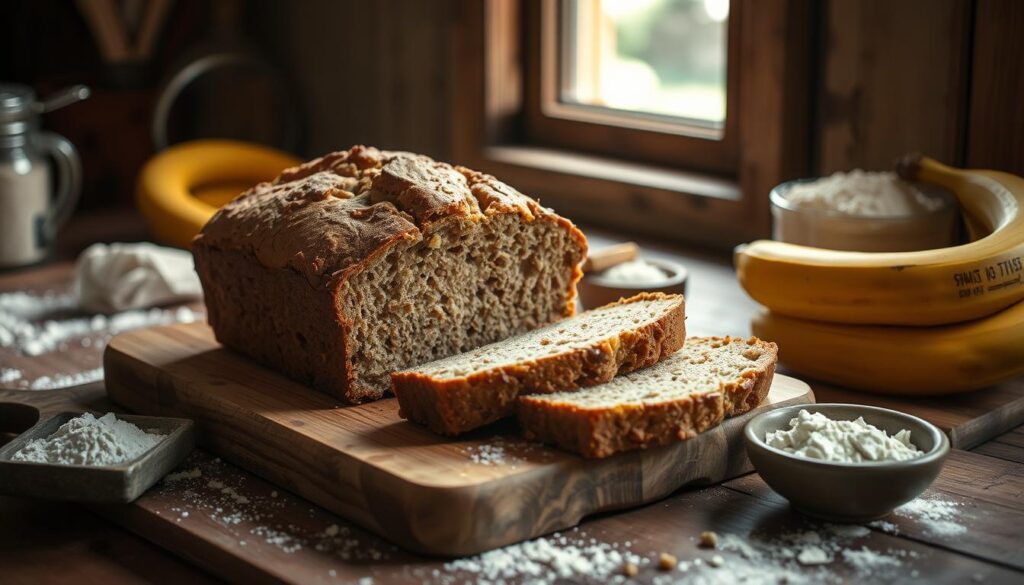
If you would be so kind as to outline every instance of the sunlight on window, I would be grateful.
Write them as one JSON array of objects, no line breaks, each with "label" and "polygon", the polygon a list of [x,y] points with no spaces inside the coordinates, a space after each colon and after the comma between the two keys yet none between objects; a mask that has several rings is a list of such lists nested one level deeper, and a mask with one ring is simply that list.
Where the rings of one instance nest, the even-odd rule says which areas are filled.
[{"label": "sunlight on window", "polygon": [[561,102],[682,118],[706,126],[721,128],[726,117],[726,68],[728,0],[564,0],[562,21]]}]

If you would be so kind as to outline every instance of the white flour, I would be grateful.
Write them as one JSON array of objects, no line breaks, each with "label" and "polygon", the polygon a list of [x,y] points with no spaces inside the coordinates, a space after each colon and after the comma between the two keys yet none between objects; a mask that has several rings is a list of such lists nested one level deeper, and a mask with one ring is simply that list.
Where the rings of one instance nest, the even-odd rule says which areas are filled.
[{"label": "white flour", "polygon": [[859,418],[853,421],[833,420],[820,413],[811,413],[803,408],[790,422],[788,428],[768,433],[765,440],[769,446],[807,458],[833,462],[852,463],[886,461],[902,461],[924,455],[910,441],[910,430],[901,430],[892,436]]},{"label": "white flour", "polygon": [[540,538],[486,552],[473,557],[458,559],[445,564],[444,569],[449,572],[457,572],[468,575],[466,579],[457,578],[456,582],[471,582],[486,585],[520,582],[547,585],[566,580],[605,579],[614,576],[620,577],[624,564],[631,563],[639,567],[650,563],[650,559],[639,556],[618,545],[557,534],[549,538]]},{"label": "white flour", "polygon": [[7,384],[20,379],[24,376],[21,371],[15,368],[0,368],[0,384]]},{"label": "white flour", "polygon": [[483,444],[477,447],[470,452],[470,459],[475,463],[483,465],[501,465],[506,463],[506,454],[504,446],[498,444],[492,445]]},{"label": "white flour", "polygon": [[529,460],[544,456],[544,451],[538,448],[537,444],[519,440],[509,440],[501,436],[495,436],[486,443],[461,447],[462,453],[466,455],[472,463],[483,466],[507,466],[514,469]]},{"label": "white flour", "polygon": [[909,184],[902,181],[892,172],[869,172],[854,170],[847,173],[838,172],[814,181],[794,185],[786,193],[786,198],[793,207],[804,209],[813,209],[855,215],[880,217],[887,216],[905,216],[928,212],[938,208],[940,203],[923,195]]},{"label": "white flour", "polygon": [[299,525],[281,520],[276,512],[306,504],[294,497],[273,491],[268,492],[247,484],[230,466],[219,459],[209,460],[198,454],[193,454],[187,459],[184,467],[166,476],[154,489],[154,494],[160,494],[183,503],[170,509],[176,523],[187,523],[203,515],[236,538],[239,546],[254,547],[257,543],[271,547],[289,556],[317,553],[329,555],[343,561],[378,561],[388,559],[396,548],[373,536],[360,534],[360,530],[334,524],[316,524],[322,521],[315,517],[313,508],[309,509],[309,525]]},{"label": "white flour", "polygon": [[95,382],[103,379],[103,367],[70,374],[59,374],[47,375],[37,378],[30,383],[28,389],[35,390],[48,390],[80,385]]},{"label": "white flour", "polygon": [[865,576],[869,576],[878,571],[901,566],[903,562],[895,556],[882,554],[878,552],[869,550],[865,546],[858,550],[848,549],[842,551],[842,557],[855,571],[858,575]]},{"label": "white flour", "polygon": [[870,529],[857,525],[824,524],[815,529],[786,533],[770,538],[751,536],[744,538],[734,534],[720,535],[719,549],[738,553],[739,558],[728,561],[723,569],[707,582],[716,583],[730,583],[741,582],[750,584],[787,583],[840,583],[845,580],[832,569],[839,563],[846,563],[859,577],[874,581],[886,581],[895,576],[894,570],[903,564],[902,558],[918,556],[916,552],[900,550],[874,551],[864,547],[849,547],[853,542],[870,534]]},{"label": "white flour", "polygon": [[957,521],[959,504],[955,501],[933,498],[918,498],[896,509],[894,514],[913,519],[920,523],[925,533],[935,536],[951,536],[961,534],[967,531],[966,527]]},{"label": "white flour", "polygon": [[[74,350],[92,356],[95,364],[99,367],[103,350],[112,336],[125,331],[150,326],[192,322],[202,317],[188,307],[143,309],[126,311],[109,315],[99,314],[84,314],[79,311],[74,293],[35,292],[14,292],[0,293],[0,359],[5,351],[21,356],[35,357],[58,351]],[[34,390],[47,390],[88,383],[102,379],[103,372],[101,367],[88,368],[81,371],[52,373],[38,378],[29,377],[23,370],[7,367],[0,369],[0,384],[17,389]]]},{"label": "white flour", "polygon": [[85,413],[66,422],[52,435],[44,439],[36,439],[28,443],[11,458],[15,461],[71,465],[109,466],[134,460],[152,448],[163,439],[163,435],[148,433],[131,423],[117,419],[113,413],[108,413],[97,419],[90,413]]},{"label": "white flour", "polygon": [[156,308],[131,310],[109,315],[97,314],[82,316],[53,317],[53,313],[59,311],[73,311],[77,308],[75,296],[70,293],[59,295],[48,293],[41,295],[19,292],[0,294],[0,347],[12,347],[24,355],[37,356],[64,348],[69,340],[99,335],[107,336],[142,327],[179,322],[190,322],[196,319],[195,313],[189,308],[167,309]]},{"label": "white flour", "polygon": [[644,285],[663,283],[668,277],[662,269],[641,259],[637,259],[618,264],[600,273],[600,278],[616,283]]}]

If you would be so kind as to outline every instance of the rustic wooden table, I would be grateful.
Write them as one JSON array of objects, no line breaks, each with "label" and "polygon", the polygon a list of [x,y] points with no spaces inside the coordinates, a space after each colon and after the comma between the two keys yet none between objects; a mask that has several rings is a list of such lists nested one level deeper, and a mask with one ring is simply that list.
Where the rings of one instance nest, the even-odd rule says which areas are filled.
[{"label": "rustic wooden table", "polygon": [[[161,547],[117,525],[136,526],[130,509],[92,508],[0,496],[0,582],[9,583],[97,582],[112,583],[153,582],[271,581],[275,580],[353,582],[370,577],[373,583],[473,582],[474,574],[451,574],[440,561],[406,553],[230,465],[199,451],[183,468],[203,471],[204,482],[182,481],[184,492],[167,483],[156,486],[146,497],[146,507],[183,518],[181,492],[190,494],[191,527],[204,523],[222,532],[224,550],[251,547],[251,564],[242,555],[198,553],[188,529],[147,535]],[[895,514],[878,523],[842,537],[843,548],[855,554],[864,547],[891,560],[876,564],[835,561],[825,574],[820,566],[805,566],[782,560],[795,569],[789,580],[872,582],[1016,583],[1024,579],[1024,427],[1019,426],[968,450],[955,449],[938,479],[924,496],[954,515]],[[628,545],[633,552],[653,560],[664,551],[688,562],[703,558],[704,566],[693,566],[686,572],[660,573],[653,564],[640,568],[639,582],[687,582],[692,578],[739,575],[758,583],[773,575],[766,567],[779,563],[779,547],[769,543],[802,538],[807,531],[829,532],[828,528],[797,515],[753,473],[716,486],[682,491],[644,508],[587,519],[570,539]],[[688,329],[695,334],[725,333],[748,334],[748,319],[755,306],[736,284],[727,256],[651,246],[654,254],[666,254],[689,267]],[[244,483],[251,497],[272,503],[277,515],[305,526],[332,524],[330,546],[289,547],[298,537],[261,534],[251,518],[213,522],[220,509],[202,499],[203,488]],[[60,255],[69,259],[84,244],[102,237],[108,240],[137,240],[145,237],[140,222],[131,214],[80,219],[64,236]],[[66,262],[0,276],[0,291],[61,289],[70,278],[70,264]],[[978,424],[980,407],[961,400],[950,405],[939,401],[893,405],[929,414],[952,431]],[[84,367],[82,351],[68,351],[37,358],[0,354],[0,366],[65,372]],[[704,530],[743,536],[757,551],[708,551],[697,547],[694,540]],[[974,402],[996,404],[1004,416],[1015,413],[1024,380],[1017,380]],[[100,382],[71,392],[73,398],[100,410],[107,407]],[[11,438],[19,422],[0,408],[0,444]],[[860,397],[811,382],[820,395]],[[726,566],[719,570],[706,568],[713,554],[721,554]],[[255,531],[247,544],[237,538],[240,530]],[[592,236],[595,247],[615,238]]]}]

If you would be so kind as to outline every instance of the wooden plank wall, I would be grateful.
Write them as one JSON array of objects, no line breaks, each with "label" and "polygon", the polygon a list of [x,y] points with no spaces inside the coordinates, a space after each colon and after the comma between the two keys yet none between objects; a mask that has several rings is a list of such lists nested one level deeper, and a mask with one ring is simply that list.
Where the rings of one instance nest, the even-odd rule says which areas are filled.
[{"label": "wooden plank wall", "polygon": [[273,53],[290,71],[307,112],[306,155],[313,156],[359,143],[425,153],[445,160],[451,153],[451,118],[453,29],[457,13],[454,0],[382,0],[350,2],[331,0],[304,0],[300,2],[258,2],[250,5],[261,40],[272,45]]},{"label": "wooden plank wall", "polygon": [[972,61],[966,159],[968,166],[995,168],[1024,176],[1024,3],[1019,0],[977,0]]},{"label": "wooden plank wall", "polygon": [[818,92],[818,126],[815,132],[818,169],[822,174],[851,168],[886,169],[901,155],[914,150],[957,165],[994,168],[1024,175],[1024,1],[1009,0],[827,0],[823,20],[820,81]]},{"label": "wooden plank wall", "polygon": [[963,115],[965,110],[970,1],[966,0],[829,0],[825,6],[821,83],[819,93],[818,163],[822,174],[859,167],[876,170],[889,169],[897,158],[909,151],[918,151],[947,162],[958,163],[962,157]]}]

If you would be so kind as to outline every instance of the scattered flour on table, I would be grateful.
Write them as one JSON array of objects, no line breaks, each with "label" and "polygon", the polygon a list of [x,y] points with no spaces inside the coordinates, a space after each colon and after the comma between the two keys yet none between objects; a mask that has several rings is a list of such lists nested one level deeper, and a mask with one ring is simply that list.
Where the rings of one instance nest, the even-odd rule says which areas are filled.
[{"label": "scattered flour on table", "polygon": [[23,377],[21,370],[14,368],[9,368],[5,367],[0,369],[0,384],[7,384],[18,380]]},{"label": "scattered flour on table", "polygon": [[80,385],[103,380],[104,369],[100,367],[71,374],[61,374],[45,375],[35,379],[29,385],[29,390],[48,390]]},{"label": "scattered flour on table", "polygon": [[506,439],[500,436],[496,436],[485,443],[463,447],[462,451],[472,463],[484,466],[507,466],[515,468],[526,460],[520,456],[534,453],[541,454],[543,450],[538,448],[538,444],[522,441]]},{"label": "scattered flour on table", "polygon": [[896,550],[876,551],[863,546],[852,547],[853,542],[870,534],[870,530],[864,526],[854,525],[825,524],[806,530],[789,532],[769,538],[752,535],[744,537],[734,534],[719,535],[718,549],[736,553],[736,557],[729,559],[715,572],[705,572],[703,582],[724,584],[740,582],[753,585],[783,583],[797,584],[826,583],[841,583],[845,579],[833,569],[840,563],[844,563],[861,579],[884,581],[896,577],[896,570],[903,566],[905,557],[918,557],[915,551]]},{"label": "scattered flour on table", "polygon": [[869,576],[876,572],[887,568],[900,567],[903,563],[895,556],[882,554],[863,547],[860,550],[848,549],[842,551],[842,557],[855,571],[858,575]]},{"label": "scattered flour on table", "polygon": [[[111,337],[119,333],[144,327],[196,321],[201,315],[187,307],[140,309],[110,314],[84,314],[78,310],[77,299],[73,292],[58,293],[50,291],[40,293],[16,291],[0,294],[0,350],[10,351],[22,356],[34,357],[75,348],[87,348],[94,351],[96,365],[100,363],[103,350]],[[102,366],[77,372],[57,373],[30,380],[21,369],[0,368],[0,383],[17,389],[36,390],[47,390],[94,382],[103,378]]]},{"label": "scattered flour on table", "polygon": [[899,535],[899,529],[897,525],[892,522],[887,521],[883,520],[879,520],[868,523],[868,526],[875,528],[883,532],[893,535]]},{"label": "scattered flour on table", "polygon": [[478,464],[487,466],[494,465],[503,465],[508,462],[507,453],[505,447],[501,442],[496,441],[491,444],[484,444],[472,447],[466,449],[471,461]]},{"label": "scattered flour on table", "polygon": [[148,433],[131,423],[117,419],[113,412],[97,418],[90,413],[85,413],[66,422],[50,437],[32,440],[11,457],[15,461],[75,465],[109,466],[134,460],[152,448],[163,439],[164,435]]},{"label": "scattered flour on table", "polygon": [[187,479],[194,479],[202,477],[202,471],[197,467],[194,468],[170,473],[163,478],[163,482],[171,483]]},{"label": "scattered flour on table", "polygon": [[466,579],[455,578],[453,582],[469,582],[487,585],[521,582],[542,585],[549,585],[567,580],[576,581],[583,579],[602,580],[613,577],[621,578],[622,567],[628,562],[639,567],[651,563],[650,559],[636,554],[617,543],[610,544],[591,539],[587,540],[578,535],[571,537],[556,533],[548,538],[540,538],[489,551],[476,556],[454,560],[444,565],[444,571],[466,574]]},{"label": "scattered flour on table", "polygon": [[285,555],[325,554],[343,561],[376,561],[388,559],[397,548],[373,536],[364,534],[358,529],[333,523],[323,524],[323,516],[334,518],[325,512],[318,515],[310,507],[308,518],[296,519],[294,514],[289,514],[290,521],[283,520],[284,510],[306,504],[302,500],[248,482],[244,476],[227,463],[196,453],[188,457],[178,470],[167,475],[153,490],[165,500],[178,503],[169,509],[177,523],[184,523],[201,516],[210,519],[235,538],[239,546],[252,547],[258,544],[270,547]]},{"label": "scattered flour on table", "polygon": [[957,502],[934,497],[928,498],[921,497],[914,500],[896,509],[894,514],[916,520],[927,534],[935,536],[951,536],[965,533],[967,528],[958,521],[959,513],[959,506]]}]

